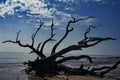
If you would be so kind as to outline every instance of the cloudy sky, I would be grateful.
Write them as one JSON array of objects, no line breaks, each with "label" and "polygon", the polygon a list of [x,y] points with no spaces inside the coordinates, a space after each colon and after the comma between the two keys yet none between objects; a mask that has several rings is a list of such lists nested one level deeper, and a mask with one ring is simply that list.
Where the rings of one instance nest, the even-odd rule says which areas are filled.
[{"label": "cloudy sky", "polygon": [[[0,51],[11,52],[25,52],[29,51],[29,49],[21,48],[18,46],[14,44],[3,44],[2,41],[12,39],[10,40],[15,40],[16,34],[19,30],[21,30],[20,39],[23,43],[30,43],[31,41],[31,36],[38,26],[39,21],[38,23],[39,18],[44,22],[45,22],[44,26],[38,34],[36,40],[36,44],[41,41],[44,41],[48,36],[49,38],[49,27],[51,23],[51,20],[54,19],[55,23],[55,27],[57,28],[55,32],[56,34],[55,39],[59,40],[62,36],[65,31],[64,29],[66,25],[67,21],[71,19],[71,15],[77,18],[81,18],[89,16],[94,16],[94,18],[79,22],[76,24],[72,25],[70,25],[74,27],[74,31],[71,33],[69,35],[64,41],[63,44],[60,45],[58,50],[67,46],[71,44],[75,44],[82,39],[86,28],[90,25],[102,25],[102,26],[95,28],[97,29],[92,30],[89,36],[113,37],[117,39],[116,41],[111,41],[103,42],[100,44],[91,48],[87,49],[85,49],[78,53],[85,54],[96,54],[101,55],[99,54],[114,55],[112,54],[120,55],[120,6],[120,0],[0,0]],[[48,51],[44,53],[48,53],[54,43],[49,43],[46,47],[46,51]]]}]

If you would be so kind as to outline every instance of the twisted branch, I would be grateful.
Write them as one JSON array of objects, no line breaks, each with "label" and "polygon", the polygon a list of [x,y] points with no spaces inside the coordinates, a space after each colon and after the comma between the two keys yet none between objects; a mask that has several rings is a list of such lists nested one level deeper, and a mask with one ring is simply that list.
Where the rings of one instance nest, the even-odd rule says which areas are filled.
[{"label": "twisted branch", "polygon": [[35,38],[37,34],[43,25],[45,23],[41,22],[41,21],[40,19],[40,24],[36,31],[35,30],[35,34],[34,32],[32,36],[31,35],[32,42],[32,46],[34,46]]},{"label": "twisted branch", "polygon": [[[79,46],[80,44],[81,48],[85,48],[89,47],[94,46],[102,41],[111,40],[116,40],[116,39],[109,37],[105,38],[97,37],[91,37],[84,39],[79,42],[78,43]],[[93,42],[95,43],[87,44],[91,42]]]},{"label": "twisted branch", "polygon": [[[82,48],[86,48],[94,46],[103,41],[110,40],[116,40],[113,38],[109,37],[105,38],[95,37],[91,37],[87,39],[84,39],[77,44],[79,45],[71,45],[57,52],[55,52],[57,53],[50,57],[54,57],[56,59],[58,57],[63,55],[64,54],[74,50],[82,50]],[[87,44],[87,43],[89,42],[93,42],[95,43]]]},{"label": "twisted branch", "polygon": [[77,21],[73,16],[72,19],[74,20],[70,20],[67,25],[65,34],[64,35],[54,46],[51,52],[51,56],[52,55],[56,53],[56,50],[59,45],[68,35],[72,30],[73,32],[73,28],[69,29],[70,25],[73,23],[75,23],[82,20],[86,20],[90,18],[94,18],[91,16],[90,17],[77,19]]},{"label": "twisted branch", "polygon": [[88,30],[87,28],[84,34],[84,38],[87,39],[88,38],[87,35],[89,32],[90,34],[91,28],[95,28],[99,26],[102,26],[100,25],[97,26],[91,25],[88,27]]},{"label": "twisted branch", "polygon": [[120,60],[113,65],[114,66],[109,67],[107,67],[109,68],[105,70],[101,72],[100,71],[100,76],[102,76],[107,73],[114,69],[116,69],[119,64],[120,64]]},{"label": "twisted branch", "polygon": [[[15,43],[22,47],[26,47],[31,49],[32,51],[30,53],[34,52],[35,53],[42,58],[43,58],[47,57],[42,53],[41,53],[36,49],[35,49],[33,45],[26,44],[22,44],[20,40],[19,39],[19,35],[21,31],[19,31],[18,33],[17,31],[16,41],[8,40],[1,42],[4,43],[8,43],[6,42]],[[37,32],[36,30],[33,40],[32,44],[33,42],[34,44],[34,39],[36,35],[40,28],[38,30],[37,28]]]},{"label": "twisted branch", "polygon": [[57,41],[54,39],[53,38],[56,34],[53,33],[54,28],[53,28],[55,23],[54,22],[52,18],[52,23],[50,27],[51,29],[51,36],[43,42],[42,46],[41,47],[40,52],[43,53],[43,50],[46,44],[50,41]]},{"label": "twisted branch", "polygon": [[92,62],[92,60],[90,56],[85,55],[81,55],[79,56],[71,56],[63,58],[57,61],[57,63],[62,63],[69,60],[74,60],[72,59],[78,60],[84,58],[88,59],[91,64]]}]

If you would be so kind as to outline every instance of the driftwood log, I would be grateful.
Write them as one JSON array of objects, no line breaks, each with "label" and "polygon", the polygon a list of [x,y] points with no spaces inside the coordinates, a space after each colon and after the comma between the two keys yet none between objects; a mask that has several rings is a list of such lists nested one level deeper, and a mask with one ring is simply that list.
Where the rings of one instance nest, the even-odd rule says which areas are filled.
[{"label": "driftwood log", "polygon": [[[75,68],[69,67],[62,63],[69,60],[79,60],[83,58],[85,58],[91,63],[93,62],[91,57],[87,55],[72,56],[62,57],[61,56],[62,56],[67,53],[74,50],[81,50],[85,48],[88,48],[94,46],[103,41],[111,40],[115,40],[114,38],[108,37],[103,38],[101,37],[88,37],[87,35],[90,33],[91,29],[97,27],[97,26],[90,25],[86,30],[84,34],[84,39],[81,39],[83,40],[77,42],[77,44],[71,45],[65,48],[60,50],[61,51],[55,51],[62,42],[68,35],[70,33],[75,29],[72,26],[71,28],[71,24],[74,24],[80,21],[85,20],[92,18],[94,18],[91,16],[89,17],[77,19],[73,17],[71,18],[73,19],[69,20],[65,28],[65,32],[63,36],[60,40],[56,42],[52,49],[50,53],[51,55],[47,57],[43,52],[44,49],[46,44],[51,41],[53,42],[56,41],[54,38],[56,34],[54,32],[55,28],[54,27],[54,23],[55,25],[53,18],[50,27],[51,34],[50,32],[50,37],[48,38],[44,41],[39,43],[36,49],[34,46],[35,44],[35,39],[37,34],[41,29],[44,25],[44,21],[43,23],[40,19],[40,24],[36,31],[35,31],[31,37],[32,43],[30,44],[24,44],[19,40],[19,36],[21,31],[17,32],[16,40],[9,40],[2,42],[4,43],[8,43],[8,42],[17,44],[22,47],[30,48],[31,49],[30,53],[35,53],[38,57],[33,61],[24,62],[25,65],[28,65],[28,69],[27,67],[24,71],[28,74],[34,71],[36,75],[40,75],[55,74],[60,74],[61,71],[65,73],[63,74],[80,75],[88,75],[103,76],[110,71],[114,69],[119,65],[120,61],[116,62],[113,66],[104,66],[96,68],[92,68],[91,70],[90,65],[88,69],[85,69],[83,63],[79,68]],[[60,57],[61,57],[62,58],[58,59]]]}]

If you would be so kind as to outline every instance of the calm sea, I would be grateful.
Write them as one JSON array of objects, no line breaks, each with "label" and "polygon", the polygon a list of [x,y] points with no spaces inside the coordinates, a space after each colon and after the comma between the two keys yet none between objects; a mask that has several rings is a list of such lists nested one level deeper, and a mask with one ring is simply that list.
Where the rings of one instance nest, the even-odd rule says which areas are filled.
[{"label": "calm sea", "polygon": [[[17,65],[22,65],[23,62],[30,60],[35,60],[37,56],[33,53],[33,54],[22,53],[14,52],[0,52],[0,67]],[[107,55],[89,55],[92,57],[93,61],[93,62],[92,66],[97,65],[97,66],[104,65],[112,65],[113,64],[120,59],[120,57],[119,56]],[[82,59],[78,60],[72,60],[65,62],[66,65],[74,67],[79,67],[81,63],[83,63],[87,65],[89,65],[89,63],[87,59]]]},{"label": "calm sea", "polygon": [[14,52],[0,52],[0,66],[9,66],[16,65],[20,65],[24,62],[29,60],[33,60],[37,57],[36,56],[33,52],[33,54],[22,53]]},{"label": "calm sea", "polygon": [[[1,75],[0,73],[0,80],[7,80],[9,79],[14,80],[18,80],[18,76],[19,78],[19,80],[28,80],[28,78],[23,75],[24,76],[19,76],[18,74],[17,79],[15,75],[14,77],[12,74],[14,74],[13,72],[9,74],[8,70],[9,71],[13,68],[11,67],[16,68],[14,67],[18,68],[22,68],[19,66],[23,65],[22,63],[29,60],[35,60],[37,56],[34,54],[21,53],[13,52],[0,52],[0,70],[1,72],[4,71]],[[93,61],[93,62],[94,63],[90,64],[87,59],[73,60],[68,61],[64,63],[65,65],[76,68],[79,67],[80,67],[81,64],[84,64],[85,67],[83,68],[88,68],[88,66],[91,66],[91,68],[95,66],[95,67],[99,66],[97,67],[101,66],[106,65],[112,65],[119,60],[120,60],[120,57],[118,56],[114,56],[110,55],[112,56],[108,55],[110,56],[105,55],[107,56],[103,55],[89,55],[92,57]],[[113,76],[113,75],[118,77],[120,76],[120,72],[119,73],[118,70],[119,72],[120,70],[120,65],[117,69],[118,71],[117,71],[118,73],[109,73],[105,75],[108,76]],[[22,70],[25,68],[20,69]],[[16,76],[16,72],[15,74]],[[9,68],[6,68],[7,67]]]}]

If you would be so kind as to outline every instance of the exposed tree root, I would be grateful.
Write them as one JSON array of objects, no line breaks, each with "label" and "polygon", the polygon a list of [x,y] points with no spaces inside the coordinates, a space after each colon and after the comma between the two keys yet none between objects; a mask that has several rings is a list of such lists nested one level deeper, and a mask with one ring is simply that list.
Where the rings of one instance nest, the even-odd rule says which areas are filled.
[{"label": "exposed tree root", "polygon": [[51,41],[51,42],[56,41],[54,38],[54,37],[56,34],[54,32],[54,24],[53,18],[50,28],[50,35],[46,40],[42,42],[38,42],[37,48],[33,46],[35,46],[35,39],[38,32],[40,31],[44,24],[44,23],[43,21],[42,23],[40,19],[40,25],[39,26],[35,32],[31,37],[32,44],[23,44],[19,39],[19,35],[21,31],[17,32],[16,40],[9,40],[2,42],[5,43],[9,43],[7,42],[18,44],[19,46],[31,49],[30,53],[34,53],[39,57],[34,61],[30,61],[23,63],[26,65],[28,65],[28,69],[27,67],[24,71],[28,74],[32,72],[33,71],[35,71],[35,74],[38,75],[56,74],[60,74],[60,72],[64,72],[64,74],[79,75],[88,75],[103,76],[107,73],[114,69],[118,68],[117,67],[120,63],[120,61],[119,61],[112,66],[105,66],[91,69],[89,65],[89,68],[87,69],[86,70],[83,64],[78,68],[72,68],[62,64],[64,62],[70,60],[78,60],[84,58],[89,59],[87,60],[91,63],[93,62],[90,56],[84,55],[76,56],[72,56],[64,57],[61,59],[58,60],[56,59],[67,53],[74,50],[82,50],[84,48],[88,48],[96,45],[103,41],[111,40],[115,40],[114,38],[108,37],[103,38],[101,37],[88,37],[87,34],[90,33],[91,29],[97,27],[97,26],[90,25],[86,30],[84,34],[84,38],[80,41],[79,39],[77,43],[78,44],[70,45],[68,46],[63,49],[56,51],[58,47],[62,42],[69,34],[71,32],[74,30],[74,27],[71,27],[71,24],[74,24],[78,22],[78,21],[85,20],[92,18],[94,18],[91,16],[89,17],[77,19],[73,17],[72,16],[72,20],[69,20],[65,28],[65,32],[58,42],[55,43],[51,51],[50,52],[51,55],[47,57],[44,53],[44,49],[46,44]]}]

